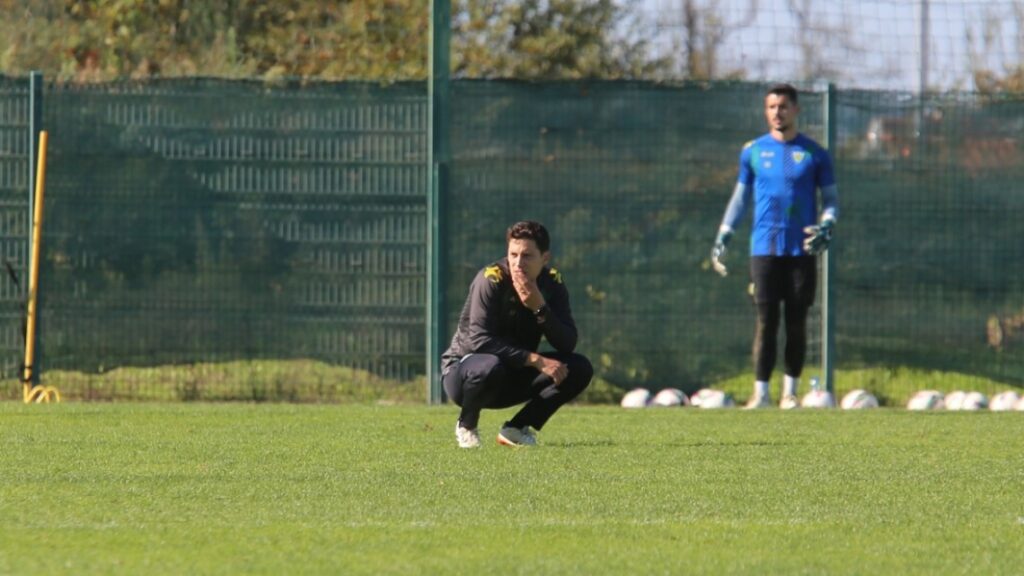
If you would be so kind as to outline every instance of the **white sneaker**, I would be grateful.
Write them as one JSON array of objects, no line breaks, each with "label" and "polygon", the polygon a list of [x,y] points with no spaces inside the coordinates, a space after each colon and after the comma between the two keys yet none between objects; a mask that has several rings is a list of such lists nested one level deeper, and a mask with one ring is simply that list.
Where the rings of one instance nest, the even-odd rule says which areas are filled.
[{"label": "white sneaker", "polygon": [[781,399],[779,407],[784,410],[788,410],[798,408],[800,404],[799,399],[794,395],[786,395]]},{"label": "white sneaker", "polygon": [[502,445],[516,447],[536,446],[537,443],[535,434],[529,426],[521,428],[517,428],[507,426],[502,427],[497,437],[497,442]]},{"label": "white sneaker", "polygon": [[481,440],[477,429],[470,429],[462,427],[460,422],[456,422],[455,435],[460,448],[477,448],[481,447]]},{"label": "white sneaker", "polygon": [[747,410],[756,409],[772,408],[772,403],[770,397],[766,396],[752,396],[743,408]]}]

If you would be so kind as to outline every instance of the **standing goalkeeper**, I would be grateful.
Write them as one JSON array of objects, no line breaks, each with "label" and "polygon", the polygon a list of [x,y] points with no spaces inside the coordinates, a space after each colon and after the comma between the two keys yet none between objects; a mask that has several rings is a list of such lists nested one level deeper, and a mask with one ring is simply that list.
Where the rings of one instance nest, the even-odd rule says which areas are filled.
[{"label": "standing goalkeeper", "polygon": [[[817,277],[816,255],[828,248],[837,215],[837,191],[830,156],[819,144],[797,131],[798,95],[794,87],[784,84],[774,86],[765,94],[764,108],[770,132],[745,145],[740,155],[739,177],[718,232],[712,253],[712,263],[723,277],[727,271],[721,261],[737,224],[749,205],[753,206],[750,265],[757,319],[753,351],[755,370],[754,392],[746,408],[771,407],[769,384],[777,353],[777,335],[782,314],[785,319],[785,370],[780,407],[786,409],[798,407],[797,390],[806,355],[807,313],[814,300]],[[819,220],[817,190],[821,193],[822,208]]]}]

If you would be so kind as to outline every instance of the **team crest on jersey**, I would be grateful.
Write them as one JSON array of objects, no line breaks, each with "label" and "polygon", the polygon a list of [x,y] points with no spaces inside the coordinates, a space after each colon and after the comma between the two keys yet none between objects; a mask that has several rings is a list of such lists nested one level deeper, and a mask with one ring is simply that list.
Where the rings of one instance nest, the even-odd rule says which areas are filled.
[{"label": "team crest on jersey", "polygon": [[563,282],[561,273],[554,268],[549,269],[549,276],[557,283],[562,284]]},{"label": "team crest on jersey", "polygon": [[806,152],[802,151],[794,151],[792,154],[793,161],[798,164],[802,162],[806,156]]},{"label": "team crest on jersey", "polygon": [[496,265],[485,268],[484,273],[485,278],[489,279],[494,284],[500,283],[503,277],[503,273],[500,267]]}]

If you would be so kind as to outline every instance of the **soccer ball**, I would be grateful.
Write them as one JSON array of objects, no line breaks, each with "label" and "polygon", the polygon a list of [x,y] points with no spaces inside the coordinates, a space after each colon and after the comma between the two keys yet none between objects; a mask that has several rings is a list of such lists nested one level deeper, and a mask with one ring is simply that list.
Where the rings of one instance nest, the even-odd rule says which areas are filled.
[{"label": "soccer ball", "polygon": [[624,408],[645,408],[650,404],[651,398],[651,393],[646,388],[634,388],[634,389],[626,393],[621,400],[620,405]]},{"label": "soccer ball", "polygon": [[1019,403],[1021,398],[1017,392],[1013,391],[1005,391],[994,396],[989,403],[989,409],[993,411],[1005,411],[1014,410],[1015,405]]},{"label": "soccer ball", "polygon": [[842,409],[849,410],[877,408],[879,405],[878,400],[874,395],[867,391],[862,389],[855,389],[844,396],[840,404]]},{"label": "soccer ball", "polygon": [[924,390],[916,393],[909,401],[906,409],[918,411],[942,409],[944,406],[944,398],[942,393],[934,390]]},{"label": "soccer ball", "polygon": [[980,392],[972,391],[970,392],[966,392],[960,404],[960,410],[969,411],[974,411],[986,409],[988,406],[988,400],[987,396]]},{"label": "soccer ball", "polygon": [[946,395],[944,399],[944,405],[946,410],[961,410],[967,394],[967,392],[959,390],[956,390]]},{"label": "soccer ball", "polygon": [[952,410],[973,411],[987,408],[988,404],[988,399],[984,394],[974,391],[954,391],[945,397],[945,406],[947,410]]},{"label": "soccer ball", "polygon": [[801,407],[806,408],[831,408],[835,406],[834,396],[830,392],[823,390],[811,390],[801,399]]},{"label": "soccer ball", "polygon": [[730,395],[722,391],[708,388],[704,388],[695,393],[690,399],[691,405],[706,409],[715,409],[731,407],[734,405],[734,400]]},{"label": "soccer ball", "polygon": [[658,392],[654,397],[651,403],[654,406],[666,407],[683,406],[688,406],[690,403],[685,393],[678,389],[674,388],[665,388]]}]

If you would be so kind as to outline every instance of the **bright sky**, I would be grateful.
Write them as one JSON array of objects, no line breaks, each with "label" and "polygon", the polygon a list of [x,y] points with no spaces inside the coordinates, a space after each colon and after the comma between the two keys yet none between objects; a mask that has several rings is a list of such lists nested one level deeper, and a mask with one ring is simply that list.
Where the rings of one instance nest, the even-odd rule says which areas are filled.
[{"label": "bright sky", "polygon": [[[726,34],[720,49],[718,73],[742,69],[750,79],[805,81],[802,72],[801,36],[816,49],[812,53],[834,72],[824,79],[845,87],[917,91],[920,85],[922,0],[693,0],[699,8],[706,11],[710,5],[723,23]],[[999,73],[1021,66],[1024,55],[1024,0],[927,0],[929,15],[928,86],[933,89],[975,89],[970,74],[972,57]],[[682,10],[685,0],[639,0],[646,21],[656,26],[656,42],[660,50],[672,50],[672,42],[682,39]],[[809,17],[805,26],[799,26],[792,7],[805,8]],[[752,5],[758,7],[753,21],[744,27]],[[988,45],[983,39],[987,30],[990,37]]]}]

